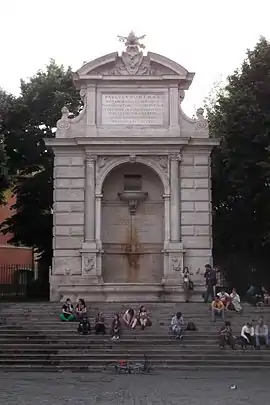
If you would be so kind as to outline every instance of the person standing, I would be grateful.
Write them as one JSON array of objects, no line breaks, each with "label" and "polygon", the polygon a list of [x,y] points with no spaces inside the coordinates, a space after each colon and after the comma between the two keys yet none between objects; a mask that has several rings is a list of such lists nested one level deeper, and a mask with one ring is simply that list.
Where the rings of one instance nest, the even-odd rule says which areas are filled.
[{"label": "person standing", "polygon": [[204,276],[206,283],[206,291],[204,295],[204,302],[207,303],[208,303],[209,299],[210,296],[211,300],[212,301],[213,301],[215,296],[214,291],[217,281],[216,275],[216,271],[208,264],[206,265],[205,266],[205,271]]},{"label": "person standing", "polygon": [[184,299],[186,303],[188,303],[190,299],[191,294],[194,287],[190,275],[191,277],[191,274],[188,268],[189,267],[184,267],[183,272],[183,281]]}]

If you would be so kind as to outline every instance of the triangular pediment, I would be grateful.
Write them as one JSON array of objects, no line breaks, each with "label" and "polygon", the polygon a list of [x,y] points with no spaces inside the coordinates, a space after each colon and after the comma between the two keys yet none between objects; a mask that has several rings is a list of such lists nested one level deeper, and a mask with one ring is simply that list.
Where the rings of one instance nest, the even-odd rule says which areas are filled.
[{"label": "triangular pediment", "polygon": [[179,64],[161,55],[149,52],[145,55],[141,52],[135,54],[132,58],[124,51],[121,56],[115,52],[94,60],[82,66],[77,72],[76,77],[80,79],[85,78],[90,78],[108,76],[146,76],[173,77],[184,80],[192,81],[194,74],[189,72]]}]

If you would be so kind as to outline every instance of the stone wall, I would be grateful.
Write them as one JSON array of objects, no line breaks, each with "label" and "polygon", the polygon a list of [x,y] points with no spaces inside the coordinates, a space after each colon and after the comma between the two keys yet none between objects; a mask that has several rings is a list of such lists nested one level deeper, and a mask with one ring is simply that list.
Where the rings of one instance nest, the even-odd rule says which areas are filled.
[{"label": "stone wall", "polygon": [[[183,149],[180,167],[180,189],[181,211],[181,239],[186,250],[185,257],[185,265],[189,267],[194,273],[200,269],[201,275],[204,271],[204,265],[212,262],[212,239],[211,237],[212,233],[211,228],[212,222],[210,167],[210,160],[208,151]],[[202,280],[201,276],[196,278]]]},{"label": "stone wall", "polygon": [[54,226],[53,230],[54,236],[53,240],[54,256],[54,261],[53,270],[55,275],[77,274],[81,274],[81,264],[80,251],[84,236],[84,176],[85,170],[83,153],[75,149],[74,153],[56,154],[54,162]]}]

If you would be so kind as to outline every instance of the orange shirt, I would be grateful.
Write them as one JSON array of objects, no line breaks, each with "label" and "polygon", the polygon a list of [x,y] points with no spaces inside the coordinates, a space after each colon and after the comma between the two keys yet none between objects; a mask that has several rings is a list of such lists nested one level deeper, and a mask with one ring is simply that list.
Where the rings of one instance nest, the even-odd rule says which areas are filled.
[{"label": "orange shirt", "polygon": [[218,300],[220,301],[213,301],[212,304],[212,308],[217,309],[223,309],[224,307],[223,303],[221,302],[223,301]]}]

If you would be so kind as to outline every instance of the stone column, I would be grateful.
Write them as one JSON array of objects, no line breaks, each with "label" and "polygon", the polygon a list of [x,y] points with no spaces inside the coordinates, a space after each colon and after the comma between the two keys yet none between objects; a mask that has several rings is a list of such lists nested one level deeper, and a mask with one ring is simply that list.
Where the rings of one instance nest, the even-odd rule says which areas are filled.
[{"label": "stone column", "polygon": [[164,204],[164,210],[165,216],[164,214],[165,220],[165,225],[164,223],[165,228],[164,235],[164,245],[166,246],[169,242],[171,238],[170,237],[170,194],[163,194]]},{"label": "stone column", "polygon": [[175,153],[170,155],[170,170],[171,192],[170,216],[171,234],[171,242],[180,242],[180,201],[179,178],[179,169],[180,153]]},{"label": "stone column", "polygon": [[95,168],[96,156],[86,151],[86,159],[85,182],[85,233],[84,238],[85,236],[85,243],[90,242],[90,243],[95,241]]},{"label": "stone column", "polygon": [[95,237],[97,245],[97,249],[98,247],[100,249],[102,244],[101,241],[101,203],[103,195],[104,194],[96,194],[96,201],[95,224]]}]

